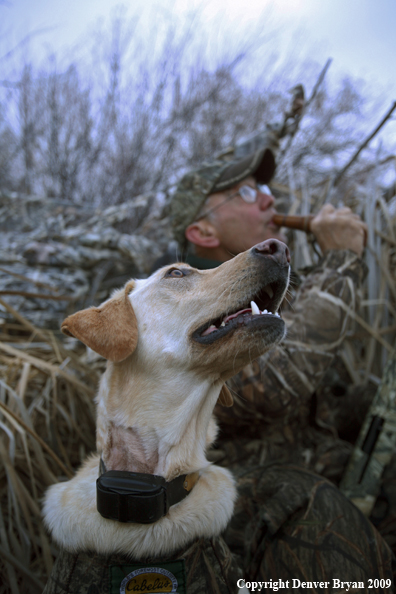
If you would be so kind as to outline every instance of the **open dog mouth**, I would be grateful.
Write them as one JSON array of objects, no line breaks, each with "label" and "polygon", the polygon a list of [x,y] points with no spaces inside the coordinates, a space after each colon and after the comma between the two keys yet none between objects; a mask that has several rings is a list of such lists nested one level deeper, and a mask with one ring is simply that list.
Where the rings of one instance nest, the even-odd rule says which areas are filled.
[{"label": "open dog mouth", "polygon": [[277,281],[268,284],[263,287],[239,306],[236,307],[234,311],[225,313],[214,319],[208,321],[197,329],[193,334],[192,338],[198,342],[206,344],[212,343],[239,327],[248,325],[253,323],[262,325],[285,324],[277,311],[282,300],[285,288],[285,282]]}]

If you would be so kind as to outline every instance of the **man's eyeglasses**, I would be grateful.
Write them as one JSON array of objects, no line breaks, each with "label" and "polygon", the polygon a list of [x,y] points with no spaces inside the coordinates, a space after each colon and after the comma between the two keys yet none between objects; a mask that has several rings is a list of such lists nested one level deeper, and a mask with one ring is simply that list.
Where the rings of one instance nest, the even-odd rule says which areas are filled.
[{"label": "man's eyeglasses", "polygon": [[235,197],[240,196],[245,203],[252,204],[257,201],[257,196],[259,191],[267,195],[272,195],[271,191],[267,185],[261,185],[260,188],[255,188],[251,186],[247,185],[243,185],[234,193],[229,196],[223,201],[217,205],[211,208],[198,217],[196,220],[197,221],[205,217],[209,214],[213,212]]}]

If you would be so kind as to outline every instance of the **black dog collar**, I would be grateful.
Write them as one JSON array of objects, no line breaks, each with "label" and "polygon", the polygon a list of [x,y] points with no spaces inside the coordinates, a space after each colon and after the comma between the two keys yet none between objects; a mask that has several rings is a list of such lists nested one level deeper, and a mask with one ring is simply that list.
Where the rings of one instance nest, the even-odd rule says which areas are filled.
[{"label": "black dog collar", "polygon": [[[166,515],[170,507],[184,499],[189,493],[199,478],[199,474],[182,475],[168,482],[161,476],[123,471],[112,471],[104,471],[97,480],[96,484],[97,498],[97,510],[103,517],[122,522],[129,522],[146,524],[155,522]],[[105,470],[102,459],[100,469]]]}]

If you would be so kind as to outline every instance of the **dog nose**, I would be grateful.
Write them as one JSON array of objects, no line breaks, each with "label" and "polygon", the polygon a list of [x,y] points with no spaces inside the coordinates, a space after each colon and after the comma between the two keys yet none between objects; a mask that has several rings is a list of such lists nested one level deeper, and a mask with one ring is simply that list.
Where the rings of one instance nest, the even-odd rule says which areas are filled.
[{"label": "dog nose", "polygon": [[269,256],[276,260],[279,264],[285,266],[290,264],[291,260],[290,253],[288,247],[282,242],[278,240],[274,239],[268,239],[254,246],[251,250],[254,255],[267,257]]}]

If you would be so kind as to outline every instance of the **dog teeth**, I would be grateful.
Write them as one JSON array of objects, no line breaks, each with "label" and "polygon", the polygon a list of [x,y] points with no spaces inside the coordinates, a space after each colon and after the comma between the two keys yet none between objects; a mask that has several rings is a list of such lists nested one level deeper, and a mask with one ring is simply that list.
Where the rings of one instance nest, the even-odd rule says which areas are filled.
[{"label": "dog teeth", "polygon": [[273,312],[269,311],[266,309],[260,313],[263,315],[263,314],[270,315],[274,315],[278,317],[280,317],[278,313],[273,314]]},{"label": "dog teeth", "polygon": [[260,313],[263,315],[264,314],[269,315],[273,315],[279,318],[281,318],[281,316],[277,312],[275,313],[271,312],[266,309]]},{"label": "dog teeth", "polygon": [[[278,313],[274,313],[274,314],[266,309],[261,312],[259,308],[255,302],[251,300],[250,304],[252,315],[274,315],[280,318],[280,316]],[[217,331],[219,328],[223,328],[226,326],[226,322],[227,321],[223,320],[218,328],[213,324],[208,327],[202,334],[202,336],[206,336],[213,332]],[[233,315],[227,317],[231,319],[237,317],[237,313]],[[248,312],[246,309],[238,313]]]},{"label": "dog teeth", "polygon": [[254,301],[251,301],[250,306],[251,306],[252,314],[255,315],[260,315],[260,311],[257,305]]}]

